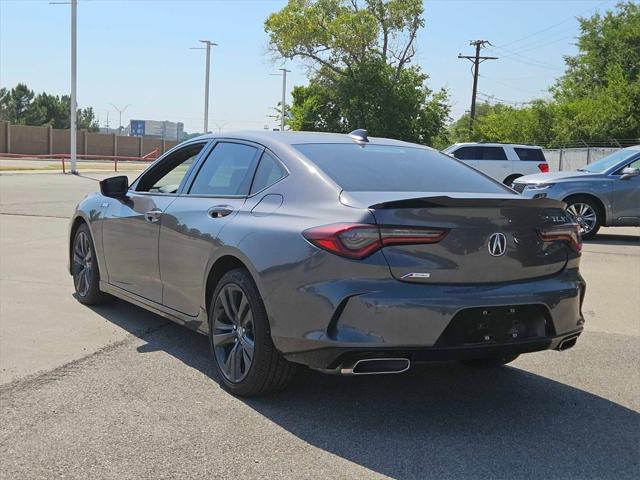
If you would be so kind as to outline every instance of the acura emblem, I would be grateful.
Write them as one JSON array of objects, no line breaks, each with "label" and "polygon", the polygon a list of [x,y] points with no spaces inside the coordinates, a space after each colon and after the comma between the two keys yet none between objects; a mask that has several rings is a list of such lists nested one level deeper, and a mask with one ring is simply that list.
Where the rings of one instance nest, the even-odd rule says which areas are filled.
[{"label": "acura emblem", "polygon": [[500,233],[494,233],[489,237],[488,248],[490,255],[498,257],[504,255],[506,252],[506,238],[504,234]]}]

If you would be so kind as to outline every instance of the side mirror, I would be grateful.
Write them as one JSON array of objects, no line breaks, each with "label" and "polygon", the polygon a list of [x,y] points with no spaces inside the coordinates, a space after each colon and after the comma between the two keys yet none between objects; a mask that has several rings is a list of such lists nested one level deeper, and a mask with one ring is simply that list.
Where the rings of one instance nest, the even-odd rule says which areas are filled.
[{"label": "side mirror", "polygon": [[640,175],[640,169],[638,168],[626,167],[621,171],[621,175],[620,180],[627,180],[629,179]]},{"label": "side mirror", "polygon": [[124,197],[127,192],[129,187],[128,182],[128,176],[115,176],[103,180],[99,182],[102,195],[109,197],[115,198]]}]

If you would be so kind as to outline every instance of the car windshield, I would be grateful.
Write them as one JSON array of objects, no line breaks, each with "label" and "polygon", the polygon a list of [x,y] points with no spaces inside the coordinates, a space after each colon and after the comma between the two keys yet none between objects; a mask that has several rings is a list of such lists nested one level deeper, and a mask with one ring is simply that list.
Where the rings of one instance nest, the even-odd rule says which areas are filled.
[{"label": "car windshield", "polygon": [[437,192],[504,193],[512,193],[512,191],[458,161],[438,152],[422,148],[399,146],[371,145],[360,145],[355,144],[299,144],[294,146],[320,168],[338,185],[346,191]]},{"label": "car windshield", "polygon": [[615,166],[619,163],[624,161],[639,153],[639,150],[631,150],[623,149],[615,152],[579,170],[580,171],[584,171],[592,173],[601,173],[606,171]]}]

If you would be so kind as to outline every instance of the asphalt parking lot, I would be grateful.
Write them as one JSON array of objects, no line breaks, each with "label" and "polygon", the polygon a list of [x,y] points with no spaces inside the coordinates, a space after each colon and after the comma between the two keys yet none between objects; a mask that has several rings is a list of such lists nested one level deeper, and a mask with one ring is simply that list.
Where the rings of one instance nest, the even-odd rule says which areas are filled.
[{"label": "asphalt parking lot", "polygon": [[74,299],[72,282],[66,271],[67,221],[81,195],[97,189],[96,180],[109,174],[96,173],[78,177],[53,173],[0,174],[0,478],[311,478],[639,478],[640,466],[640,228],[604,229],[596,239],[585,244],[582,268],[588,287],[585,304],[586,328],[576,347],[566,352],[543,352],[522,356],[509,367],[492,371],[470,370],[453,363],[430,364],[401,375],[342,378],[306,372],[290,389],[267,398],[244,400],[232,397],[219,387],[210,361],[206,338],[124,302],[97,308],[84,307]]}]

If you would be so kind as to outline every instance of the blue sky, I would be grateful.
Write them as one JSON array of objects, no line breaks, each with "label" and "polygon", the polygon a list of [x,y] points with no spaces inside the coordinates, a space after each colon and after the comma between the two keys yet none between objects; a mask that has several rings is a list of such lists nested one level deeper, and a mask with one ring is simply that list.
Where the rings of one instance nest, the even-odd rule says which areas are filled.
[{"label": "blue sky", "polygon": [[[253,129],[275,124],[267,116],[281,96],[281,78],[273,75],[282,64],[273,62],[267,52],[267,37],[262,26],[266,17],[287,3],[279,0],[223,0],[213,1],[145,0],[129,1],[107,0],[80,0],[78,10],[78,102],[80,106],[93,106],[103,126],[109,113],[110,126],[117,126],[118,117],[112,103],[119,107],[132,104],[123,115],[123,125],[131,118],[182,121],[189,132],[202,131],[204,70],[204,51],[188,49],[199,45],[197,39],[208,38],[220,44],[213,50],[210,117],[210,130]],[[575,53],[574,39],[578,32],[577,17],[614,7],[615,0],[481,1],[426,1],[425,5],[426,27],[420,32],[415,60],[430,76],[428,84],[432,89],[449,88],[455,118],[469,108],[472,79],[469,62],[457,58],[457,53],[472,54],[469,39],[488,39],[496,46],[483,52],[501,59],[482,63],[478,91],[514,103],[547,96],[546,90],[563,70],[563,56]],[[36,91],[60,94],[69,92],[70,72],[70,5],[50,5],[47,1],[0,0],[0,86],[9,87],[23,81]],[[303,65],[293,62],[286,65],[291,70],[289,86],[307,83]]]}]

